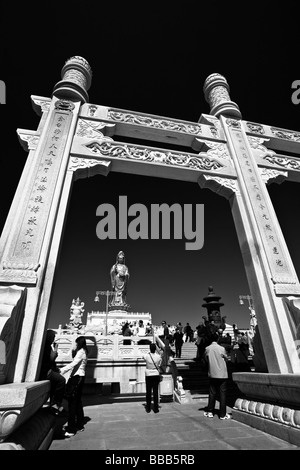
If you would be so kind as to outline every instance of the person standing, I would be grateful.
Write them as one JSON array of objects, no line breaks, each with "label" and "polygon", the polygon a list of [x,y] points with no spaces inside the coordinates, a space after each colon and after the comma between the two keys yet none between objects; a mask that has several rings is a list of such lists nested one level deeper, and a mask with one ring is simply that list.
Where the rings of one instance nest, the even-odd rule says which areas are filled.
[{"label": "person standing", "polygon": [[209,388],[209,397],[207,410],[203,415],[213,419],[217,392],[219,392],[220,398],[220,419],[230,419],[230,417],[226,411],[226,397],[228,373],[226,364],[227,358],[225,348],[217,343],[219,334],[215,333],[212,336],[212,341],[210,345],[205,348],[205,358],[208,364]]},{"label": "person standing", "polygon": [[[137,336],[140,337],[145,337],[146,335],[146,329],[144,325],[143,320],[139,320],[137,331]],[[139,340],[137,344],[149,344],[149,341],[144,338],[144,339]]]},{"label": "person standing", "polygon": [[184,328],[184,341],[186,342],[191,341],[191,334],[192,330],[190,324],[188,323],[186,323],[186,326]]},{"label": "person standing", "polygon": [[200,362],[203,361],[204,356],[205,348],[207,345],[207,339],[206,341],[207,336],[206,332],[206,328],[203,322],[196,327],[197,333],[197,337],[196,341],[197,351],[196,360]]},{"label": "person standing", "polygon": [[145,378],[146,386],[146,412],[150,413],[151,409],[151,405],[152,393],[153,392],[154,413],[159,413],[159,407],[158,402],[160,375],[160,368],[162,360],[161,356],[156,352],[156,347],[155,343],[150,343],[150,352],[142,357],[146,362]]},{"label": "person standing", "polygon": [[[132,332],[129,326],[129,323],[127,322],[126,321],[122,328],[122,335],[127,337],[132,335]],[[124,340],[123,341],[123,345],[129,345],[131,344],[131,340],[126,340],[128,339]]]},{"label": "person standing", "polygon": [[237,335],[237,340],[238,348],[236,351],[236,356],[237,370],[243,372],[247,371],[251,371],[251,368],[249,362],[249,357],[250,353],[249,349],[248,338],[245,334],[244,332],[239,332]]},{"label": "person standing", "polygon": [[174,338],[175,348],[175,352],[176,358],[181,358],[181,354],[183,342],[183,333],[181,332],[180,331],[178,327],[177,326],[173,337]]},{"label": "person standing", "polygon": [[160,336],[159,336],[160,338],[164,343],[166,347],[168,347],[170,342],[170,334],[169,329],[166,323],[166,321],[162,321],[161,324],[163,330],[163,334]]},{"label": "person standing", "polygon": [[76,348],[74,352],[74,358],[72,362],[61,368],[61,374],[71,371],[66,387],[66,391],[68,402],[68,424],[64,431],[64,437],[70,437],[75,435],[77,431],[84,431],[84,415],[82,401],[82,392],[85,379],[85,375],[88,353],[85,337],[80,336],[76,338]]}]

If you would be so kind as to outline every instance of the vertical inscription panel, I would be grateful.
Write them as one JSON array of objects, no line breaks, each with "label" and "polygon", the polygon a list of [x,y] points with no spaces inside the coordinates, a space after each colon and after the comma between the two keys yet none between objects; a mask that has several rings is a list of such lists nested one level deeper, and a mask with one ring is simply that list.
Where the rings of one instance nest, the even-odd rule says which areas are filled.
[{"label": "vertical inscription panel", "polygon": [[20,217],[20,222],[17,229],[18,231],[14,237],[15,241],[10,247],[9,252],[1,267],[0,276],[0,281],[5,281],[30,284],[36,283],[39,258],[42,246],[52,202],[68,135],[72,118],[72,109],[74,109],[74,104],[68,101],[62,100],[55,101],[55,108],[52,113],[47,132],[41,147],[37,167],[33,176],[31,187],[24,205],[24,210]]},{"label": "vertical inscription panel", "polygon": [[227,119],[226,122],[238,160],[238,162],[247,191],[251,206],[266,254],[270,270],[276,293],[280,294],[291,295],[300,294],[300,288],[298,280],[293,269],[289,254],[269,196],[258,170],[257,165],[253,157],[247,140],[240,126],[240,122],[233,119]]}]

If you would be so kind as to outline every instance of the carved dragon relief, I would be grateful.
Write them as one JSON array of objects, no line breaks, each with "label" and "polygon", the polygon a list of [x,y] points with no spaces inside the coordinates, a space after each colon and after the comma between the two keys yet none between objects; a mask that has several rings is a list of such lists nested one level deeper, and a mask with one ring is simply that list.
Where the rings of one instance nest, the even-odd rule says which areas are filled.
[{"label": "carved dragon relief", "polygon": [[[280,166],[286,169],[300,170],[300,158],[279,155],[275,152],[269,149],[263,145],[263,141],[267,141],[270,139],[261,138],[257,137],[247,136],[251,147],[253,149],[255,156],[262,158],[272,165]],[[283,173],[285,177],[287,177],[287,173]]]},{"label": "carved dragon relief", "polygon": [[202,135],[202,129],[200,124],[196,123],[192,123],[180,122],[180,121],[162,118],[154,118],[150,116],[146,115],[141,115],[134,113],[127,113],[112,109],[108,110],[108,118],[114,121],[140,125],[148,127],[152,127],[156,129],[161,129],[169,131],[174,131],[181,132],[198,135]]},{"label": "carved dragon relief", "polygon": [[287,169],[298,170],[300,170],[300,160],[295,158],[288,157],[284,157],[281,155],[276,156],[276,154],[273,156],[267,155],[263,158],[270,163],[279,166],[283,167]]},{"label": "carved dragon relief", "polygon": [[300,133],[279,128],[271,127],[271,132],[277,137],[281,139],[298,142],[300,141]]},{"label": "carved dragon relief", "polygon": [[152,148],[145,148],[141,146],[130,145],[119,143],[110,142],[106,140],[94,141],[84,145],[85,147],[95,154],[116,158],[126,159],[169,165],[183,167],[198,170],[216,171],[225,166],[216,160],[207,157],[206,153],[197,155],[170,151],[160,149],[156,150]]},{"label": "carved dragon relief", "polygon": [[260,134],[264,134],[265,132],[263,126],[259,124],[255,123],[247,122],[246,125],[247,131],[254,133]]}]

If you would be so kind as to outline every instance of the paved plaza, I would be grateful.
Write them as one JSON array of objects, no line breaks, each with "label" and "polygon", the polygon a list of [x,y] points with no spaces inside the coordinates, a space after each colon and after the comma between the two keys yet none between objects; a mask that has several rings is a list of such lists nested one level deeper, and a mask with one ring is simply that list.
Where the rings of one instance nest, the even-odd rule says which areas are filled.
[{"label": "paved plaza", "polygon": [[[111,451],[122,451],[116,455],[122,455],[122,452],[137,451],[177,451],[181,453],[189,451],[190,454],[199,450],[300,450],[300,445],[296,446],[232,419],[228,420],[220,420],[216,414],[213,419],[204,417],[203,413],[207,404],[207,398],[203,399],[191,404],[179,404],[175,402],[160,403],[160,412],[156,414],[152,411],[148,415],[145,410],[145,401],[142,396],[135,397],[131,396],[125,397],[111,396],[87,395],[84,399],[84,412],[87,421],[84,432],[79,432],[72,438],[62,438],[60,431],[61,427],[66,422],[67,416],[57,417],[57,427],[49,450],[95,450],[108,451],[107,455],[111,455]],[[232,410],[228,408],[230,415]]]}]

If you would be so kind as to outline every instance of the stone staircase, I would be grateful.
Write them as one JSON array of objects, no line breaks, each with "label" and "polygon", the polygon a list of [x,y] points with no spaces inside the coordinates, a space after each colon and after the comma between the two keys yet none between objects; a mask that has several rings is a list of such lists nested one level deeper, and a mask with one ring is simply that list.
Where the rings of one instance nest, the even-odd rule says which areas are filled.
[{"label": "stone staircase", "polygon": [[[178,374],[178,375],[182,377],[182,384],[185,391],[185,396],[184,403],[193,403],[203,401],[207,402],[209,390],[209,381],[207,372],[199,362],[195,360],[197,353],[197,345],[193,342],[188,342],[183,344],[181,358],[175,358]],[[228,381],[227,402],[228,406],[233,406],[236,399],[242,397],[243,395],[239,390],[236,384],[231,379],[232,374],[235,370],[234,365],[228,362],[228,369],[229,377]]]},{"label": "stone staircase", "polygon": [[184,342],[182,348],[181,358],[175,358],[178,374],[178,375],[182,377],[182,384],[185,391],[185,396],[184,403],[193,403],[202,399],[207,399],[208,395],[208,381],[207,372],[202,369],[200,363],[195,360],[197,353],[197,345],[193,342]]},{"label": "stone staircase", "polygon": [[[182,348],[182,350],[181,359],[176,358],[176,361],[189,360],[191,360],[195,358],[197,353],[197,347],[195,343],[196,342],[184,342]],[[173,349],[175,349],[174,346]]]}]

